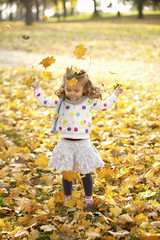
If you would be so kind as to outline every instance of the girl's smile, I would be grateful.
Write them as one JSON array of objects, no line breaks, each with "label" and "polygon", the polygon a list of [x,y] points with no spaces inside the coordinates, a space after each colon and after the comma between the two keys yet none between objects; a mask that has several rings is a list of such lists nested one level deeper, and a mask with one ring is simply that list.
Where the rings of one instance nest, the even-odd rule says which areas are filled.
[{"label": "girl's smile", "polygon": [[80,99],[83,95],[85,91],[84,92],[84,88],[83,85],[79,82],[78,82],[72,86],[70,86],[68,85],[69,81],[66,81],[65,88],[65,95],[69,100],[74,101]]}]

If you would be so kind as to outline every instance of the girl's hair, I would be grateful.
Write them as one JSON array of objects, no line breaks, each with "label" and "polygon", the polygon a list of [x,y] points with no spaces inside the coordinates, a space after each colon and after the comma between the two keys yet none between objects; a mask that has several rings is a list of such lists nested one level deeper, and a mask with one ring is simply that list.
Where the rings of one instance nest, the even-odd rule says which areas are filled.
[{"label": "girl's hair", "polygon": [[70,81],[71,79],[75,78],[77,81],[82,83],[84,87],[85,93],[84,95],[93,99],[102,99],[101,90],[99,87],[94,86],[94,85],[90,80],[88,76],[84,70],[81,70],[81,71],[77,73],[76,70],[72,70],[70,74],[69,74],[66,72],[63,76],[63,83],[58,90],[56,90],[55,94],[60,98],[64,98],[65,96],[65,85],[66,81]]}]

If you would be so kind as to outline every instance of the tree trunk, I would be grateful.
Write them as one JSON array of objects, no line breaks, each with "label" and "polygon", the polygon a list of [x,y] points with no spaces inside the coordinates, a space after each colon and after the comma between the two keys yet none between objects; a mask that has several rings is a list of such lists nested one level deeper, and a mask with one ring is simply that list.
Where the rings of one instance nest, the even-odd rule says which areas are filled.
[{"label": "tree trunk", "polygon": [[35,0],[36,8],[36,20],[39,21],[39,0]]},{"label": "tree trunk", "polygon": [[142,0],[138,0],[137,5],[138,10],[137,8],[138,12],[138,17],[139,19],[143,19],[144,15],[143,17],[143,12],[144,2],[146,1]]},{"label": "tree trunk", "polygon": [[12,0],[8,1],[10,2],[10,7],[11,11],[9,16],[9,20],[12,21],[13,21],[13,17],[12,8],[13,1]]},{"label": "tree trunk", "polygon": [[66,2],[66,0],[62,0],[63,2],[63,16],[66,17],[67,15]]},{"label": "tree trunk", "polygon": [[33,21],[32,10],[32,0],[25,0],[26,14],[26,25],[32,25]]},{"label": "tree trunk", "polygon": [[47,4],[46,5],[46,0],[43,0],[43,17],[45,14],[45,12]]},{"label": "tree trunk", "polygon": [[99,1],[97,4],[97,0],[93,0],[94,4],[94,10],[93,15],[94,17],[99,16],[99,10],[98,12],[97,8],[99,4]]}]

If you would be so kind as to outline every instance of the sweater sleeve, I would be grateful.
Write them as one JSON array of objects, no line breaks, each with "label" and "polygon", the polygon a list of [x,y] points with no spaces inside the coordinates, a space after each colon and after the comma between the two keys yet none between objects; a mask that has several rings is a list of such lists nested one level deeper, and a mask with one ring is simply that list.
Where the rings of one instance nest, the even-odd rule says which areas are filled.
[{"label": "sweater sleeve", "polygon": [[92,101],[92,106],[90,107],[94,110],[103,111],[105,111],[111,108],[115,103],[118,98],[115,94],[114,92],[112,95],[105,100],[103,101],[96,100],[96,99]]},{"label": "sweater sleeve", "polygon": [[36,89],[34,93],[35,93],[35,97],[36,97],[40,105],[48,108],[56,108],[57,103],[58,105],[59,99],[58,97],[56,98],[51,99],[46,96],[44,92],[43,92],[41,88],[37,88],[39,89]]}]

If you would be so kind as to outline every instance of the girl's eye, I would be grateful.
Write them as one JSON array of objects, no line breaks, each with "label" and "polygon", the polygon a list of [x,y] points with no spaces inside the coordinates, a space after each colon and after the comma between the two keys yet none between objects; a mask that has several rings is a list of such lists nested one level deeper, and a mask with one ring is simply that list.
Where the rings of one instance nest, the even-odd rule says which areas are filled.
[{"label": "girl's eye", "polygon": [[79,92],[79,90],[75,90],[75,92]]}]

